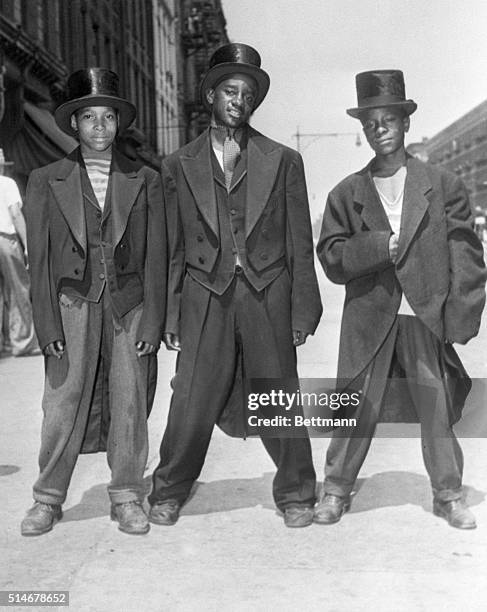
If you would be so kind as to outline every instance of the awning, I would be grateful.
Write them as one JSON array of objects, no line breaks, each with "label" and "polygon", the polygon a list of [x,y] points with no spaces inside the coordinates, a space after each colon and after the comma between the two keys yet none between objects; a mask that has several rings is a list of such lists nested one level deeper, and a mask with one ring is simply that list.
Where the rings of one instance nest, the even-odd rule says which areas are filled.
[{"label": "awning", "polygon": [[52,114],[46,109],[38,107],[25,100],[24,105],[25,111],[32,120],[45,135],[50,140],[62,150],[65,154],[69,153],[78,146],[78,142],[73,138],[66,134],[58,127]]}]

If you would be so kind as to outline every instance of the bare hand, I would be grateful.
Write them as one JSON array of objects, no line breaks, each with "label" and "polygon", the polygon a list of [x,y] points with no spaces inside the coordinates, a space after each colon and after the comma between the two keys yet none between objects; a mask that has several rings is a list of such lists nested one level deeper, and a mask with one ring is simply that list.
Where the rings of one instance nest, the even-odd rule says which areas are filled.
[{"label": "bare hand", "polygon": [[142,341],[138,341],[137,343],[136,341],[136,351],[137,357],[140,357],[148,355],[155,352],[157,348],[153,345],[147,342]]},{"label": "bare hand", "polygon": [[181,351],[179,335],[178,334],[168,333],[164,333],[163,336],[163,341],[165,344],[167,349],[170,350]]},{"label": "bare hand", "polygon": [[389,253],[391,261],[394,263],[396,262],[398,251],[398,245],[399,239],[397,234],[392,234],[389,240]]},{"label": "bare hand", "polygon": [[65,346],[64,342],[60,340],[55,341],[50,343],[43,349],[44,356],[53,356],[59,359],[63,358]]},{"label": "bare hand", "polygon": [[304,344],[309,334],[306,332],[301,331],[297,330],[293,330],[293,343],[295,347],[300,346]]}]

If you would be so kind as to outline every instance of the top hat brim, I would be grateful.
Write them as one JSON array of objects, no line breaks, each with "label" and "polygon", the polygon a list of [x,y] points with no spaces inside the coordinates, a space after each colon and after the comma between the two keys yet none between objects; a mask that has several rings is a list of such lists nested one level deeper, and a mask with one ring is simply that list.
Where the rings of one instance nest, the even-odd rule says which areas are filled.
[{"label": "top hat brim", "polygon": [[201,99],[203,104],[208,111],[211,111],[211,105],[206,98],[206,92],[210,89],[214,89],[214,87],[226,77],[229,78],[233,75],[238,74],[243,74],[251,77],[257,82],[257,93],[253,109],[255,111],[265,98],[269,89],[270,83],[270,76],[262,69],[252,65],[248,65],[237,62],[225,62],[214,66],[206,73],[201,83],[200,90]]},{"label": "top hat brim", "polygon": [[119,114],[119,126],[118,130],[120,133],[129,127],[136,117],[136,110],[134,105],[125,99],[114,96],[90,94],[67,102],[62,104],[56,109],[54,114],[56,122],[60,129],[71,136],[76,135],[76,133],[71,126],[71,117],[73,113],[82,108],[93,106],[103,106],[115,108]]},{"label": "top hat brim", "polygon": [[387,102],[381,103],[365,104],[359,107],[351,108],[346,110],[347,114],[354,118],[359,119],[362,114],[368,110],[379,108],[389,107],[398,108],[403,108],[407,115],[410,115],[415,112],[417,108],[417,104],[412,100],[403,100],[405,101]]}]

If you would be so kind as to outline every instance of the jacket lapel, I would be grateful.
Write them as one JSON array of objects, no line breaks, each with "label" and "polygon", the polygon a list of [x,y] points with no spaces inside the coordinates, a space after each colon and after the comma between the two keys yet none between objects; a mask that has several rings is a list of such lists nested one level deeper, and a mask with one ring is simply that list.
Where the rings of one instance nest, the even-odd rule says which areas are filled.
[{"label": "jacket lapel", "polygon": [[138,175],[133,164],[114,150],[113,152],[112,163],[110,172],[111,202],[111,209],[113,228],[113,246],[117,245],[120,241],[125,231],[130,213],[133,205],[143,185],[144,179]]},{"label": "jacket lapel", "polygon": [[282,154],[280,149],[268,145],[269,141],[256,131],[249,127],[249,136],[247,148],[248,153],[247,164],[247,170],[248,174],[247,183],[246,216],[245,214],[246,233],[246,237],[249,236],[267,204],[274,185],[281,160]]},{"label": "jacket lapel", "polygon": [[49,181],[51,189],[65,219],[74,237],[85,253],[87,246],[85,218],[81,183],[79,153],[79,149],[77,149],[62,161],[56,178]]},{"label": "jacket lapel", "polygon": [[210,143],[209,132],[207,129],[193,144],[195,145],[186,154],[180,158],[181,164],[183,171],[192,193],[197,206],[213,233],[217,236],[219,231],[218,224],[218,217],[213,173],[210,155]]},{"label": "jacket lapel", "polygon": [[400,261],[405,254],[429,205],[429,201],[425,195],[432,189],[430,180],[424,168],[420,162],[413,158],[408,158],[407,165],[407,170],[401,222],[401,230],[399,238],[398,254],[396,263]]},{"label": "jacket lapel", "polygon": [[354,193],[354,200],[361,208],[360,213],[364,223],[370,230],[384,230],[391,229],[388,219],[374,184],[370,170],[370,164],[358,174],[359,180],[358,179]]}]

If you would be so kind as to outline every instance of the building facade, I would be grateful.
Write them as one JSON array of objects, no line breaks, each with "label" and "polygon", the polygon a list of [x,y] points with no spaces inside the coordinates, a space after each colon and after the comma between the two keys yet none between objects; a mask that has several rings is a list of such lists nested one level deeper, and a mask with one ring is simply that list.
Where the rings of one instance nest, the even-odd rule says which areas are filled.
[{"label": "building facade", "polygon": [[430,163],[439,164],[458,175],[465,183],[469,192],[472,207],[476,212],[483,211],[484,215],[487,211],[487,101],[484,101],[437,134],[421,143],[423,151]]},{"label": "building facade", "polygon": [[229,42],[221,0],[180,0],[180,10],[181,32],[178,54],[179,58],[179,103],[180,122],[182,129],[182,137],[185,142],[192,140],[207,127],[209,118],[206,110],[201,102],[199,89],[202,78],[208,67],[209,60],[214,51],[220,46]]}]

